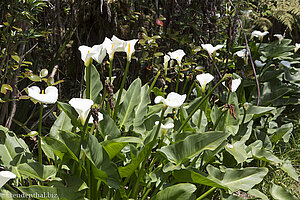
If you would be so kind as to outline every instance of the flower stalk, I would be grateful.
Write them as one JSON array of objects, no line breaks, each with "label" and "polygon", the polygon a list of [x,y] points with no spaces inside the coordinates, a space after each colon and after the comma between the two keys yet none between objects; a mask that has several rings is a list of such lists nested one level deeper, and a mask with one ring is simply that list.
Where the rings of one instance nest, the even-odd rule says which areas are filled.
[{"label": "flower stalk", "polygon": [[39,124],[38,133],[38,159],[40,164],[42,164],[42,150],[41,145],[42,129],[42,121],[43,107],[43,103],[41,103],[40,106]]}]

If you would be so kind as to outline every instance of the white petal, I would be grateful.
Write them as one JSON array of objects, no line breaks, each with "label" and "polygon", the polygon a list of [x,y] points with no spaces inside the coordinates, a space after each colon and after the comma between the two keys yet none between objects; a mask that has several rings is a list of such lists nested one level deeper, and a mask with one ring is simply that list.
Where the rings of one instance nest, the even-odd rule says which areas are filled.
[{"label": "white petal", "polygon": [[246,49],[242,49],[242,50],[236,52],[233,54],[239,56],[237,57],[245,58],[247,55],[247,50]]},{"label": "white petal", "polygon": [[186,55],[184,51],[181,49],[179,49],[173,52],[170,52],[168,53],[171,59],[176,59],[179,65],[181,65],[182,58]]},{"label": "white petal", "polygon": [[174,92],[170,92],[172,93],[169,93],[166,99],[163,99],[163,102],[169,107],[173,108],[177,108],[181,106],[184,102],[186,98],[186,94],[182,95],[178,94]]},{"label": "white petal", "polygon": [[17,178],[16,177],[16,175],[9,171],[0,171],[0,188],[4,185],[11,179]]},{"label": "white petal", "polygon": [[219,45],[215,46],[215,47],[210,44],[201,44],[202,48],[208,52],[210,54],[212,54],[216,51],[224,47],[224,45]]},{"label": "white petal", "polygon": [[135,39],[127,41],[126,42],[126,46],[125,51],[127,54],[128,59],[131,60],[131,55],[135,52],[135,48],[134,47],[136,43],[138,40],[139,39]]},{"label": "white petal", "polygon": [[103,48],[105,48],[107,53],[108,54],[110,59],[111,59],[111,56],[112,58],[114,52],[113,49],[113,43],[110,39],[106,37],[103,43],[101,44],[103,44]]},{"label": "white petal", "polygon": [[84,45],[83,45],[78,48],[81,53],[81,58],[84,62],[86,67],[88,65],[91,58],[95,53],[94,53],[92,48]]},{"label": "white petal", "polygon": [[94,45],[92,48],[92,52],[95,53],[92,57],[95,61],[101,64],[106,55],[106,49],[105,49],[103,44],[99,44],[101,45]]},{"label": "white petal", "polygon": [[73,98],[69,101],[69,103],[76,111],[79,115],[79,117],[83,125],[85,122],[91,107],[94,103],[93,101],[89,99]]},{"label": "white petal", "polygon": [[47,87],[45,91],[45,94],[40,94],[40,90],[41,91],[37,86],[33,86],[29,88],[28,89],[28,96],[29,96],[34,99],[42,103],[52,104],[56,103],[58,96],[58,89],[56,87],[52,86]]},{"label": "white petal", "polygon": [[209,73],[203,73],[205,74],[200,74],[196,76],[196,78],[199,82],[202,88],[202,90],[204,90],[206,86],[206,84],[207,84],[213,80],[215,78]]},{"label": "white petal", "polygon": [[157,96],[154,101],[155,103],[156,104],[157,104],[163,101],[165,99],[161,96]]},{"label": "white petal", "polygon": [[126,46],[126,42],[125,41],[118,38],[114,35],[113,36],[111,40],[113,44],[113,51],[116,52],[126,52],[125,50]]},{"label": "white petal", "polygon": [[236,79],[232,80],[232,86],[231,91],[234,92],[235,92],[241,83],[241,79]]},{"label": "white petal", "polygon": [[[166,123],[168,124],[163,125],[165,124],[161,124],[161,128],[164,129],[170,129],[174,127],[174,124],[172,123]],[[158,125],[159,123],[159,121],[155,121],[155,125]]]}]

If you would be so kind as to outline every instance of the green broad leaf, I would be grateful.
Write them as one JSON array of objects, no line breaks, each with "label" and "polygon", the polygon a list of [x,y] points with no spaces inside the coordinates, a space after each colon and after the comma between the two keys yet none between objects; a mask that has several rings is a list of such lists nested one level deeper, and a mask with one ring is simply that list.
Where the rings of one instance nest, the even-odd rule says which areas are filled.
[{"label": "green broad leaf", "polygon": [[193,194],[196,190],[197,189],[195,185],[188,183],[182,183],[168,187],[161,191],[156,194],[153,198],[153,200],[190,200],[193,195]]},{"label": "green broad leaf", "polygon": [[41,199],[52,199],[50,200],[59,199],[65,199],[80,200],[84,199],[84,193],[83,193],[79,191],[74,191],[74,190],[67,187],[62,186],[60,187],[40,186],[41,185],[32,185],[28,187],[18,187],[18,188],[22,193],[26,194],[31,195],[32,198]]},{"label": "green broad leaf", "polygon": [[120,176],[118,172],[117,166],[109,159],[109,156],[102,146],[98,141],[96,137],[90,134],[88,134],[88,138],[87,142],[83,145],[83,149],[87,157],[91,163],[92,167],[93,174],[96,178],[101,180],[108,184],[111,187],[118,189],[120,186]]},{"label": "green broad leaf", "polygon": [[284,161],[283,165],[281,167],[282,170],[284,171],[295,180],[298,181],[298,175],[295,169],[292,165],[290,161],[286,160],[288,161]]},{"label": "green broad leaf", "polygon": [[127,91],[124,97],[123,103],[120,106],[119,112],[118,116],[120,121],[120,126],[121,128],[124,124],[126,129],[127,129],[131,126],[135,116],[134,108],[141,102],[141,81],[138,77],[130,86]]},{"label": "green broad leaf", "polygon": [[234,139],[236,141],[240,141],[244,143],[245,144],[249,139],[251,135],[253,126],[253,121],[250,121],[250,122],[240,125],[238,132],[235,136]]},{"label": "green broad leaf", "polygon": [[65,132],[63,131],[59,133],[59,137],[57,139],[50,137],[43,137],[42,140],[42,145],[45,145],[52,150],[54,154],[58,156],[62,161],[63,158],[67,161],[67,158],[72,159],[76,161],[78,161],[77,155],[78,155],[80,147],[80,136],[71,132]]},{"label": "green broad leaf", "polygon": [[251,150],[252,156],[256,159],[257,159],[269,162],[276,163],[282,163],[282,160],[281,160],[275,156],[272,152],[267,150],[263,148],[263,144],[261,140],[257,140],[257,141],[249,145],[249,146]]},{"label": "green broad leaf", "polygon": [[135,114],[134,120],[133,123],[135,127],[140,126],[144,122],[146,114],[147,114],[148,108],[148,104],[150,104],[151,103],[149,93],[149,87],[146,83],[141,89],[141,96],[140,94],[141,99],[140,99],[138,104],[137,105],[134,110]]},{"label": "green broad leaf", "polygon": [[6,94],[8,89],[10,91],[11,91],[12,93],[13,89],[9,84],[2,84],[1,89],[1,93]]},{"label": "green broad leaf", "polygon": [[287,123],[289,124],[285,124],[278,128],[276,128],[276,130],[273,134],[271,138],[270,138],[272,143],[276,143],[280,140],[283,139],[283,140],[286,144],[289,140],[291,134],[293,130],[293,124],[291,123]]},{"label": "green broad leaf", "polygon": [[230,153],[233,157],[234,155],[234,157],[238,164],[241,163],[242,163],[247,160],[248,156],[248,155],[245,149],[246,149],[246,146],[244,142],[243,141],[239,141],[237,142],[236,142],[230,145],[226,145],[225,148],[228,153]]},{"label": "green broad leaf", "polygon": [[71,120],[64,111],[62,111],[52,126],[50,130],[49,136],[56,139],[59,137],[59,133],[62,131],[71,131],[73,126],[72,127]]},{"label": "green broad leaf", "polygon": [[220,188],[227,189],[227,187],[225,187],[211,180],[212,179],[207,178],[207,174],[202,173],[200,172],[198,173],[194,171],[186,169],[183,169],[179,170],[175,170],[174,173],[174,177],[176,180],[176,182],[185,182],[198,184],[205,185],[209,186],[214,187]]},{"label": "green broad leaf", "polygon": [[32,161],[32,157],[33,157],[30,151],[30,150],[26,144],[22,139],[17,137],[14,132],[10,131],[7,128],[0,125],[0,160],[1,166],[3,166],[7,168],[12,168],[12,172],[18,176],[20,175],[17,169],[17,165],[24,163],[26,163]]},{"label": "green broad leaf", "polygon": [[297,198],[288,192],[280,186],[276,185],[277,184],[272,183],[272,185],[269,191],[272,197],[276,200],[297,200]]},{"label": "green broad leaf", "polygon": [[95,103],[100,103],[100,93],[103,88],[102,82],[101,82],[99,73],[98,72],[96,68],[93,64],[92,64],[87,67],[85,67],[85,72],[84,79],[86,82],[86,78],[87,68],[90,67],[91,67],[91,78],[90,82],[91,82],[90,90],[91,98],[90,98],[86,96],[86,91],[84,94],[84,98],[92,99]]},{"label": "green broad leaf", "polygon": [[268,173],[268,169],[263,167],[249,167],[241,169],[225,168],[224,172],[208,164],[207,169],[209,175],[210,176],[206,177],[217,183],[223,186],[228,188],[233,192],[240,190],[248,191],[249,190],[254,186],[262,181],[264,177]]},{"label": "green broad leaf", "polygon": [[110,140],[114,138],[117,138],[121,136],[121,133],[119,129],[116,125],[112,118],[108,115],[106,111],[101,108],[100,107],[100,111],[103,115],[103,121],[102,119],[99,123],[99,128],[103,135],[108,137],[106,138],[109,140]]},{"label": "green broad leaf", "polygon": [[280,85],[282,84],[280,80],[277,79],[273,80],[269,81],[271,82],[263,83],[263,88],[261,92],[261,105],[262,105],[266,106],[271,104],[276,100],[282,97],[293,90],[289,87],[285,85]]},{"label": "green broad leaf", "polygon": [[114,139],[113,140],[102,143],[103,147],[109,156],[110,159],[114,158],[128,143],[132,143],[143,144],[143,141],[140,139],[136,137],[122,137]]},{"label": "green broad leaf", "polygon": [[256,189],[252,189],[247,192],[248,194],[262,199],[263,200],[268,200],[268,197],[264,194],[258,190]]},{"label": "green broad leaf", "polygon": [[147,157],[150,153],[154,144],[155,144],[156,140],[153,140],[153,141],[144,146],[144,147],[135,158],[132,159],[132,160],[127,166],[123,167],[118,167],[119,172],[121,177],[130,177],[139,166],[145,159],[149,159]]},{"label": "green broad leaf", "polygon": [[37,162],[32,162],[30,163],[25,163],[18,165],[18,169],[20,173],[21,174],[31,178],[35,178],[42,181],[46,181],[48,179],[55,177],[57,170],[55,166],[51,165],[43,165]]},{"label": "green broad leaf", "polygon": [[246,116],[245,123],[249,121],[253,118],[254,119],[258,118],[262,116],[270,113],[270,112],[275,110],[277,108],[273,107],[265,107],[259,106],[249,105],[246,112]]},{"label": "green broad leaf", "polygon": [[79,124],[77,118],[78,120],[78,114],[74,108],[69,104],[57,101],[57,103],[60,109],[66,113],[69,118],[70,118],[73,125],[77,127]]},{"label": "green broad leaf", "polygon": [[162,153],[168,158],[168,160],[174,163],[179,164],[191,158],[198,153],[199,153],[205,150],[215,150],[229,135],[229,133],[214,131],[215,132],[210,132],[200,133],[194,134],[187,137],[182,141],[163,147],[157,151],[163,152]]}]

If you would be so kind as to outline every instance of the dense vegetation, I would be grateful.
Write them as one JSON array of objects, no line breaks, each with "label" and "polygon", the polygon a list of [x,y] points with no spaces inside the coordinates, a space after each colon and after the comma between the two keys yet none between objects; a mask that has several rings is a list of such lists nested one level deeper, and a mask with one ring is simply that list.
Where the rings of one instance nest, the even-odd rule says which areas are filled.
[{"label": "dense vegetation", "polygon": [[61,0],[8,0],[0,2],[0,79],[1,83],[0,104],[0,199],[24,198],[49,199],[216,199],[300,199],[299,182],[299,130],[300,111],[299,106],[300,70],[300,8],[298,0],[268,0],[260,2],[249,0],[214,0],[208,1],[186,0],[107,0]]}]

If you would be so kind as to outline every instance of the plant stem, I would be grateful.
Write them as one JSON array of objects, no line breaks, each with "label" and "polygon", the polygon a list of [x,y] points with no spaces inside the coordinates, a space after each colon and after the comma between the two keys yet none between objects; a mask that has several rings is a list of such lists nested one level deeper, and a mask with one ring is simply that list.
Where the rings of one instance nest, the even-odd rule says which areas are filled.
[{"label": "plant stem", "polygon": [[195,85],[195,81],[194,81],[190,88],[188,92],[186,100],[187,99],[189,99],[189,97]]},{"label": "plant stem", "polygon": [[149,94],[150,94],[158,78],[160,74],[160,72],[159,70],[155,77],[149,89]]},{"label": "plant stem", "polygon": [[119,91],[118,98],[117,96],[117,101],[115,107],[113,111],[113,120],[116,121],[117,113],[118,113],[118,109],[119,105],[123,90],[125,83],[125,81],[127,77],[128,69],[129,71],[130,60],[127,60],[127,62],[125,70],[121,84]]},{"label": "plant stem", "polygon": [[179,84],[180,74],[180,66],[178,71],[176,83],[176,88],[175,92],[178,93]]},{"label": "plant stem", "polygon": [[178,134],[179,133],[183,130],[184,127],[191,118],[193,115],[205,101],[211,94],[221,83],[222,82],[228,77],[224,76],[214,87],[210,90],[204,98],[202,98],[202,99],[199,103],[189,115],[183,123],[178,130]]},{"label": "plant stem", "polygon": [[91,99],[91,91],[90,93],[91,85],[91,65],[93,64],[89,64],[86,68],[86,97],[87,99]]},{"label": "plant stem", "polygon": [[211,189],[206,192],[198,198],[196,199],[199,200],[200,200],[204,198],[216,189],[216,187],[212,187]]},{"label": "plant stem", "polygon": [[185,80],[185,81],[182,91],[183,95],[185,92],[185,91],[187,84],[188,83],[190,78],[189,77],[188,75]]},{"label": "plant stem", "polygon": [[42,121],[43,107],[43,103],[41,103],[40,106],[39,124],[38,133],[38,159],[40,164],[42,164],[42,150],[41,145],[42,129]]}]

